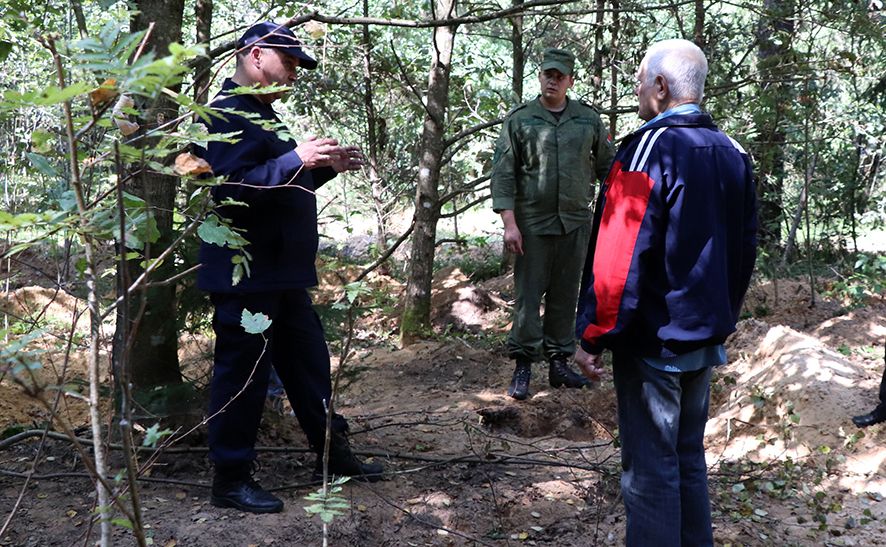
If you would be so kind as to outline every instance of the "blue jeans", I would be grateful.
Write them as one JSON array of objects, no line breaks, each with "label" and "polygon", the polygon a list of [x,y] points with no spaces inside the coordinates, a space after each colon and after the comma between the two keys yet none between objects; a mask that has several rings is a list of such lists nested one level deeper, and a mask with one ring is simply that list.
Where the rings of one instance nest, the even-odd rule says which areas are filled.
[{"label": "blue jeans", "polygon": [[618,416],[623,468],[621,483],[627,518],[626,546],[659,547],[681,547],[713,546],[703,435],[708,413],[711,366],[694,372],[673,373],[660,371],[646,364],[641,358],[622,352],[615,352],[613,356],[614,381],[618,400]]}]

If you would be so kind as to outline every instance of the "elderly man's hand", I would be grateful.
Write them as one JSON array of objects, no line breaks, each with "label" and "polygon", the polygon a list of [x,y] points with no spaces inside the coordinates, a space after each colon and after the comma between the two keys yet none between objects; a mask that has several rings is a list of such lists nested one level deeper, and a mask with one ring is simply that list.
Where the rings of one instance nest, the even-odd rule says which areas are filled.
[{"label": "elderly man's hand", "polygon": [[583,374],[589,379],[593,381],[599,381],[601,378],[604,371],[602,367],[602,354],[594,355],[588,353],[579,347],[575,354],[574,359]]},{"label": "elderly man's hand", "polygon": [[365,158],[361,150],[358,146],[343,146],[339,155],[332,164],[333,169],[339,173],[349,171],[357,170],[361,168],[365,165]]}]

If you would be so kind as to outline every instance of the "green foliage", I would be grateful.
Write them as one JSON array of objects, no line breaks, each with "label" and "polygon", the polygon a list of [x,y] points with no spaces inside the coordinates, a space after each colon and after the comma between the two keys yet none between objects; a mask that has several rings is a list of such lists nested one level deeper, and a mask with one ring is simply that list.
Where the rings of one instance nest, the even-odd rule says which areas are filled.
[{"label": "green foliage", "polygon": [[146,430],[142,445],[146,447],[156,448],[158,442],[160,442],[165,437],[170,435],[174,432],[169,429],[160,430],[160,423],[156,423]]},{"label": "green foliage", "polygon": [[886,255],[869,253],[859,253],[850,274],[835,281],[827,291],[827,295],[848,301],[852,307],[863,305],[871,296],[886,294]]},{"label": "green foliage", "polygon": [[5,427],[0,433],[0,440],[6,439],[14,436],[24,432],[30,429],[30,426],[25,425],[21,424],[15,424]]},{"label": "green foliage", "polygon": [[198,228],[197,233],[200,238],[207,243],[230,248],[240,252],[231,258],[234,265],[232,282],[235,286],[241,281],[244,275],[249,276],[249,262],[251,255],[244,249],[248,244],[247,240],[237,232],[227,219],[214,214],[209,214]]},{"label": "green foliage", "polygon": [[[45,333],[39,329],[20,336],[14,337],[0,349],[0,363],[4,368],[8,368],[13,375],[18,376],[22,376],[26,371],[38,369],[42,367],[40,359],[43,350],[37,349],[33,349],[32,343],[42,337]],[[5,338],[7,335],[6,329],[0,329],[0,338]]]},{"label": "green foliage", "polygon": [[305,496],[304,499],[314,503],[303,508],[308,514],[319,516],[323,523],[329,524],[333,521],[335,517],[344,515],[346,511],[350,508],[350,503],[340,495],[343,489],[342,487],[349,479],[349,477],[341,477],[330,483],[326,491],[322,488]]},{"label": "green foliage", "polygon": [[457,267],[474,282],[480,282],[497,276],[502,273],[502,260],[500,247],[491,245],[489,236],[484,235],[464,237],[456,244],[443,249],[437,256],[437,268],[448,266],[453,266]]},{"label": "green foliage", "polygon": [[828,516],[841,511],[843,506],[821,487],[822,478],[829,473],[827,459],[824,466],[813,460],[800,464],[789,458],[781,462],[725,461],[720,464],[718,473],[712,476],[719,477],[722,487],[718,498],[712,499],[713,505],[735,521],[747,520],[758,523],[767,522],[769,518],[768,510],[769,499],[784,500],[799,500],[809,513],[804,514],[798,510],[797,523],[815,522],[817,531],[824,532],[828,531]]},{"label": "green foliage", "polygon": [[132,530],[133,526],[132,522],[128,519],[124,518],[115,518],[110,521],[113,525],[128,529],[128,530]]},{"label": "green foliage", "polygon": [[247,333],[254,334],[261,334],[271,326],[272,320],[266,315],[262,313],[252,313],[245,309],[243,309],[241,317],[241,325]]},{"label": "green foliage", "polygon": [[372,289],[363,281],[345,284],[345,295],[349,304],[354,304],[360,296],[370,294]]}]

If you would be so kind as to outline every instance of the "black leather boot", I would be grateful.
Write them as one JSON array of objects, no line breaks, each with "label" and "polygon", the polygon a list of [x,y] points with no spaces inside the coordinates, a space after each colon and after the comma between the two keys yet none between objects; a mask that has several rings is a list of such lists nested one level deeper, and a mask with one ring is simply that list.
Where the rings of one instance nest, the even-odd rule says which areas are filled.
[{"label": "black leather boot", "polygon": [[249,465],[226,467],[217,468],[213,480],[211,497],[210,501],[213,506],[233,508],[246,512],[255,513],[274,513],[282,511],[284,504],[280,499],[264,489],[252,478]]},{"label": "black leather boot", "polygon": [[518,400],[522,400],[526,399],[529,393],[529,387],[531,376],[531,362],[523,359],[517,359],[515,368],[510,385],[508,389],[507,394],[511,397]]},{"label": "black leather boot", "polygon": [[568,356],[564,355],[557,355],[550,358],[549,363],[549,384],[553,387],[581,388],[592,385],[591,381],[582,375],[572,370],[567,363]]},{"label": "black leather boot", "polygon": [[853,423],[858,427],[866,427],[886,421],[886,405],[880,404],[870,413],[858,416],[852,418]]},{"label": "black leather boot", "polygon": [[[346,436],[340,433],[333,432],[330,441],[328,472],[329,476],[348,476],[360,481],[375,482],[381,480],[384,469],[382,464],[361,462],[354,454]],[[322,480],[323,472],[323,454],[321,450],[317,455],[314,476],[315,480]]]}]

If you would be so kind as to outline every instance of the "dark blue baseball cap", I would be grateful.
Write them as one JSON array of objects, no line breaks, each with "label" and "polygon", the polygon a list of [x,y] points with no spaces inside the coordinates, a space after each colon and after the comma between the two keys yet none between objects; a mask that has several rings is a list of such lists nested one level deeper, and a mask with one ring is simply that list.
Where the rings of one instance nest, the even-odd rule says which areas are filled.
[{"label": "dark blue baseball cap", "polygon": [[273,22],[261,22],[250,27],[237,42],[238,50],[254,45],[258,46],[278,49],[289,55],[299,59],[299,67],[311,70],[316,68],[318,64],[315,59],[303,51],[301,41],[297,39],[291,29]]}]

